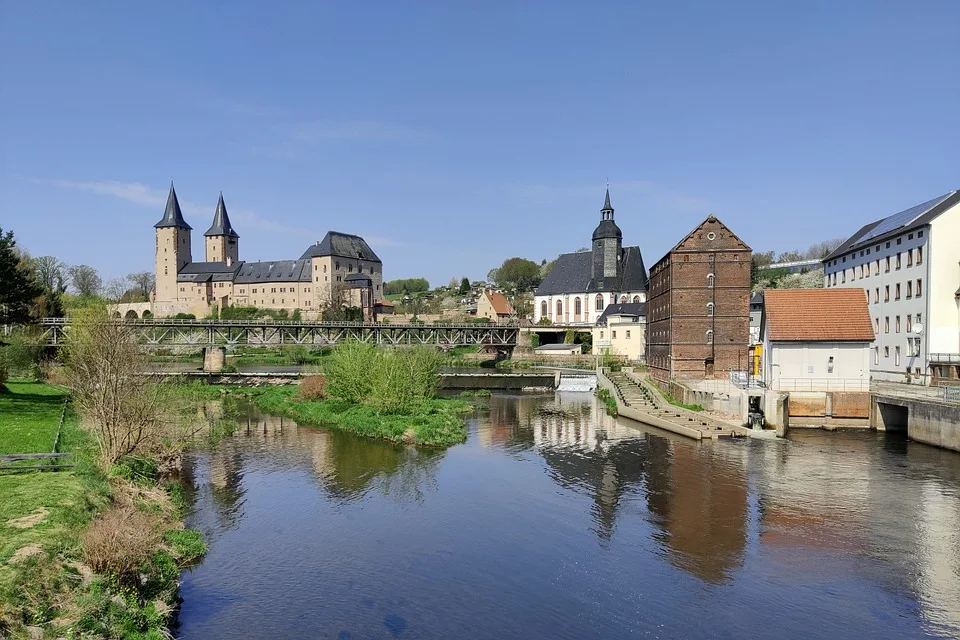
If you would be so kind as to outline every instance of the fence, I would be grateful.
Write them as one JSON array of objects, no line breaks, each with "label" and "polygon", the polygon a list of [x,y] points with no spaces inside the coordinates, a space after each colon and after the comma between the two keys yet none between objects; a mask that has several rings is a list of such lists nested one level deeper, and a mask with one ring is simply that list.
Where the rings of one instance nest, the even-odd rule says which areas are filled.
[{"label": "fence", "polygon": [[871,387],[871,392],[880,395],[910,399],[928,400],[953,404],[960,404],[960,386],[952,385],[933,386],[929,387],[908,384],[874,381]]},{"label": "fence", "polygon": [[825,391],[862,392],[871,391],[870,381],[865,379],[805,378],[779,378],[772,383],[771,388],[778,391]]}]

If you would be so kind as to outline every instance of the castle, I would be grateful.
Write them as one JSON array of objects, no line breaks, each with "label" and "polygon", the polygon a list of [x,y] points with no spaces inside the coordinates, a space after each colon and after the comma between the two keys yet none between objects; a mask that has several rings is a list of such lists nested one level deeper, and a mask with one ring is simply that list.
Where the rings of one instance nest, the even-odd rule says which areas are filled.
[{"label": "castle", "polygon": [[155,265],[156,285],[149,302],[117,305],[116,313],[123,317],[162,317],[185,313],[203,317],[227,306],[250,306],[273,310],[299,311],[304,319],[316,319],[327,309],[349,307],[362,309],[366,320],[374,320],[383,293],[382,262],[362,237],[331,231],[320,241],[309,246],[298,259],[255,262],[240,261],[239,236],[232,226],[221,193],[210,228],[204,233],[205,261],[194,261],[192,256],[191,227],[184,219],[172,182],[163,216],[155,225],[156,244]]}]

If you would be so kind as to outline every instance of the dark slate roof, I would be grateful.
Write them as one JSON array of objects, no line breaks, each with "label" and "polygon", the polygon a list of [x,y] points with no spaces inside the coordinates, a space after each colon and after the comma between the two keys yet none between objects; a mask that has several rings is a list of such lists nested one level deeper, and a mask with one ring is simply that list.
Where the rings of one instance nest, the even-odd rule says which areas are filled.
[{"label": "dark slate roof", "polygon": [[647,291],[647,275],[639,247],[624,247],[621,260],[622,268],[621,278],[608,278],[591,281],[592,252],[579,252],[560,255],[555,262],[554,266],[537,289],[536,295],[553,295],[558,294],[608,291],[625,292]]},{"label": "dark slate roof", "polygon": [[886,241],[891,237],[928,224],[936,217],[960,202],[960,190],[955,190],[941,196],[873,222],[863,226],[845,242],[823,259],[824,263],[866,246]]},{"label": "dark slate roof", "polygon": [[206,236],[227,236],[235,238],[239,237],[232,227],[221,193],[217,205],[212,225],[204,234]]},{"label": "dark slate roof", "polygon": [[762,291],[752,295],[750,299],[750,305],[763,305],[764,299]]},{"label": "dark slate roof", "polygon": [[543,351],[554,350],[566,350],[573,349],[579,347],[582,349],[582,344],[551,343],[543,344],[536,347],[535,351],[539,350]]},{"label": "dark slate roof", "polygon": [[178,282],[194,282],[198,283],[212,281],[232,281],[244,263],[241,260],[228,267],[225,262],[192,262],[185,265],[178,274],[177,279]]},{"label": "dark slate roof", "polygon": [[358,258],[365,261],[381,263],[381,261],[362,237],[333,231],[329,231],[320,242],[310,246],[302,255],[300,259],[307,259],[320,256],[334,256],[350,258]]},{"label": "dark slate roof", "polygon": [[155,228],[176,227],[188,230],[193,229],[184,220],[172,181],[167,200],[163,217],[159,222],[155,224]]},{"label": "dark slate roof", "polygon": [[604,205],[602,211],[614,211],[611,204],[610,199],[609,187],[607,187],[605,195],[605,200]]},{"label": "dark slate roof", "polygon": [[593,240],[604,238],[622,238],[622,232],[616,223],[611,219],[607,219],[600,222],[594,231],[592,237]]},{"label": "dark slate roof", "polygon": [[352,288],[367,287],[372,287],[372,279],[368,276],[361,273],[354,273],[344,277],[344,281]]},{"label": "dark slate roof", "polygon": [[646,317],[646,303],[619,303],[617,304],[611,304],[606,307],[596,323],[599,326],[606,325],[608,316],[621,315],[630,315]]},{"label": "dark slate roof", "polygon": [[244,262],[233,281],[238,284],[250,284],[272,282],[311,282],[311,262],[308,258],[298,260],[287,260],[256,262]]}]

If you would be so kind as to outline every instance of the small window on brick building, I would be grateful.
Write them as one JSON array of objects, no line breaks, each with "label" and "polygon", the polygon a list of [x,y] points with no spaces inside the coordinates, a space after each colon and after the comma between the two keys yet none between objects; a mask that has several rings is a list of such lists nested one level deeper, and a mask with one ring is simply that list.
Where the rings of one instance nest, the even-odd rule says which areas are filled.
[{"label": "small window on brick building", "polygon": [[706,343],[709,344],[713,344],[714,332],[711,330],[707,330],[706,335]]},{"label": "small window on brick building", "polygon": [[712,272],[707,275],[707,286],[710,287],[714,287],[715,283],[715,276]]},{"label": "small window on brick building", "polygon": [[711,302],[707,303],[706,308],[707,316],[713,316],[714,314],[714,302]]}]

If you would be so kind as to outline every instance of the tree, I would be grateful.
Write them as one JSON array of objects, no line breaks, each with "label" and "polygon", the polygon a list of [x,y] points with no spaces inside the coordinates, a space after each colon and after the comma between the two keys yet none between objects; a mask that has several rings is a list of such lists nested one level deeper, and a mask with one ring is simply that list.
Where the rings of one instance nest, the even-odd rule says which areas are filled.
[{"label": "tree", "polygon": [[429,282],[423,278],[412,278],[408,279],[400,279],[388,281],[384,284],[383,291],[385,295],[390,295],[404,293],[424,292],[430,289]]},{"label": "tree", "polygon": [[12,230],[5,233],[0,227],[0,324],[22,323],[29,320],[31,305],[42,292],[42,287],[35,279],[21,253],[17,248]]},{"label": "tree", "polygon": [[66,291],[67,283],[67,269],[65,264],[54,256],[42,256],[31,259],[32,266],[37,279],[45,288],[49,293],[56,294],[60,294]]},{"label": "tree", "polygon": [[517,257],[506,259],[497,270],[495,282],[502,288],[512,288],[519,292],[529,291],[536,287],[541,282],[540,265],[530,260]]},{"label": "tree", "polygon": [[86,265],[73,265],[68,270],[69,276],[72,285],[79,295],[84,296],[96,296],[100,291],[102,285],[102,281],[98,273],[93,267]]},{"label": "tree", "polygon": [[127,280],[134,286],[134,290],[142,299],[142,301],[148,301],[150,294],[154,289],[156,280],[154,274],[148,271],[131,273],[127,276]]},{"label": "tree", "polygon": [[113,303],[118,303],[123,301],[124,296],[127,292],[128,284],[126,280],[121,278],[115,278],[110,280],[102,290],[104,297],[109,301]]},{"label": "tree", "polygon": [[458,293],[461,295],[467,295],[470,291],[470,283],[468,278],[464,277],[461,281],[459,287]]}]

